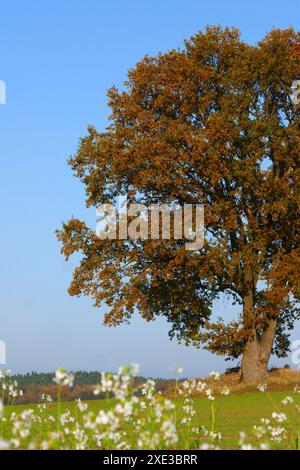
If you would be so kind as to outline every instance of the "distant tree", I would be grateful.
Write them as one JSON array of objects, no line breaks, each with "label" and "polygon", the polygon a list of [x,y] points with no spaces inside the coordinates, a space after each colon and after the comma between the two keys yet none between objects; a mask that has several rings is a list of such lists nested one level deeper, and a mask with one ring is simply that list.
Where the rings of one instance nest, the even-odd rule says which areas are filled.
[{"label": "distant tree", "polygon": [[[300,34],[292,30],[274,30],[255,46],[242,42],[236,29],[208,27],[205,32],[200,32],[187,41],[183,50],[174,50],[152,57],[147,56],[130,71],[123,92],[114,87],[109,90],[109,104],[112,110],[110,127],[100,134],[91,126],[87,136],[82,138],[77,153],[69,162],[75,174],[85,184],[87,206],[97,206],[103,203],[115,203],[118,194],[127,195],[129,202],[183,204],[205,204],[205,245],[197,251],[185,250],[185,240],[101,240],[81,221],[72,219],[58,231],[58,238],[62,243],[62,252],[67,259],[75,252],[81,255],[80,264],[75,270],[69,291],[70,295],[87,295],[93,298],[97,307],[104,303],[110,308],[105,317],[105,325],[116,325],[129,320],[135,309],[148,321],[163,315],[171,325],[170,336],[230,358],[242,357],[242,379],[247,382],[263,380],[272,351],[282,358],[289,349],[289,332],[298,316],[300,256],[299,249],[299,201],[300,111],[291,98],[291,86],[300,73]],[[241,316],[227,323],[224,319],[212,320],[213,302],[223,294],[241,306]]]}]

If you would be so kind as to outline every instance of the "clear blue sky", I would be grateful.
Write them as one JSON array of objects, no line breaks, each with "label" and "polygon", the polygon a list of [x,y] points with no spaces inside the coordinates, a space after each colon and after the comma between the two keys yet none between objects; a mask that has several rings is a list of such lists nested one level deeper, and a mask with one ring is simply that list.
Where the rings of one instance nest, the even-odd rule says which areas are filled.
[{"label": "clear blue sky", "polygon": [[[168,340],[166,324],[162,321],[150,325],[136,318],[130,326],[108,329],[103,326],[101,311],[94,309],[88,299],[69,298],[67,289],[74,264],[66,264],[60,255],[54,232],[61,222],[73,215],[88,221],[91,226],[95,227],[95,213],[84,208],[84,188],[72,175],[66,163],[67,158],[75,151],[79,137],[85,134],[88,123],[92,123],[101,131],[107,124],[106,90],[114,83],[120,86],[125,79],[127,70],[147,53],[152,54],[182,45],[183,40],[209,24],[233,25],[239,27],[245,40],[254,43],[273,27],[286,27],[299,24],[300,2],[272,0],[233,1],[169,0],[114,0],[110,1],[92,0],[34,0],[4,1],[0,0],[0,80],[5,80],[7,87],[7,104],[0,107],[1,204],[0,337],[7,345],[7,366],[17,372],[35,370],[52,370],[62,365],[68,368],[111,370],[124,363],[139,362],[144,374],[166,376],[170,374],[169,367],[179,363],[184,367],[186,375],[202,375],[213,369],[224,370],[225,362],[205,352],[178,346]],[[232,312],[231,306],[224,299],[216,307],[216,313],[229,317]]]}]

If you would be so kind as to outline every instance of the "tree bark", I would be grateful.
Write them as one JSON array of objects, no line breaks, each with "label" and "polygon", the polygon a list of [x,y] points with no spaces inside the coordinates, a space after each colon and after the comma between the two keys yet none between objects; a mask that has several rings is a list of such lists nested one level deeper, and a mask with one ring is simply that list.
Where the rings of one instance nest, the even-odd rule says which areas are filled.
[{"label": "tree bark", "polygon": [[258,383],[263,381],[267,378],[268,364],[272,350],[276,328],[276,320],[270,320],[266,329],[260,340],[258,340],[256,336],[253,340],[246,343],[243,354],[241,367],[242,371],[241,380],[246,383]]},{"label": "tree bark", "polygon": [[254,300],[255,296],[255,284],[252,273],[249,269],[246,273],[244,281],[245,283],[245,293],[243,305],[243,316],[244,324],[250,324],[250,332],[249,340],[246,344],[243,352],[241,366],[241,380],[246,383],[258,383],[264,380],[267,376],[268,364],[272,350],[276,328],[276,320],[270,319],[262,336],[259,338],[254,326],[250,323],[255,320],[255,304]]},{"label": "tree bark", "polygon": [[241,380],[246,383],[257,383],[261,382],[265,379],[267,375],[268,359],[267,360],[261,356],[261,344],[256,338],[252,341],[247,343],[244,350],[242,358],[241,369],[242,369]]}]

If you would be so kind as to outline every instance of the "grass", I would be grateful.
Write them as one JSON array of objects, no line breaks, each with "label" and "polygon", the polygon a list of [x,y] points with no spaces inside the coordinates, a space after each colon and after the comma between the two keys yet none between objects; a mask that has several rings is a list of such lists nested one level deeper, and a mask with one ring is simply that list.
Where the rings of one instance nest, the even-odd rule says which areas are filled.
[{"label": "grass", "polygon": [[[274,410],[278,407],[282,410],[281,400],[288,395],[293,397],[296,405],[300,405],[300,394],[295,392],[274,391],[269,394],[258,392],[235,393],[228,396],[216,396],[214,401],[215,415],[215,430],[222,434],[222,449],[231,449],[238,448],[239,434],[243,431],[251,436],[251,440],[255,445],[252,429],[254,425],[259,425],[262,418],[269,418]],[[195,415],[192,422],[193,426],[204,426],[211,430],[211,403],[204,397],[197,397],[193,398],[193,405],[196,411]],[[102,400],[91,400],[87,402],[89,410],[96,413],[101,409],[106,411],[114,406],[116,400],[110,399]],[[37,411],[37,405],[25,405],[9,406],[5,408],[5,416],[8,420],[12,412],[19,413],[29,408]],[[299,426],[299,412],[295,411],[295,405],[290,415],[289,408],[284,406],[284,411],[295,425]],[[63,402],[61,405],[61,413],[69,409],[74,415],[79,414],[74,402]],[[183,399],[177,398],[172,399],[175,404],[179,419],[182,412]],[[49,415],[56,415],[57,407],[55,403],[47,404],[47,409],[45,412]],[[295,444],[290,439],[281,444],[277,447],[288,449],[295,448]],[[4,423],[3,438],[8,430],[9,422]],[[185,448],[184,436],[182,436],[182,448]]]}]

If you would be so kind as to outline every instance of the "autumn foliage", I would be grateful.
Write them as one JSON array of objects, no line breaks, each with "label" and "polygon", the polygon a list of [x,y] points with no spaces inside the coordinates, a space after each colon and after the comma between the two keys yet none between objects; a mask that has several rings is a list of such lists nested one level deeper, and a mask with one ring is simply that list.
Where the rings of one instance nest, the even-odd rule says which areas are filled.
[{"label": "autumn foliage", "polygon": [[[242,378],[249,382],[263,379],[272,350],[279,356],[284,356],[289,349],[289,332],[298,316],[300,256],[299,250],[300,108],[291,100],[291,85],[300,75],[300,34],[291,29],[272,31],[255,46],[242,41],[236,29],[210,27],[186,41],[183,49],[144,58],[130,71],[123,90],[112,87],[108,92],[112,124],[101,134],[90,126],[87,136],[81,139],[77,154],[68,161],[75,174],[85,185],[87,206],[97,206],[102,203],[115,202],[119,194],[127,195],[129,202],[183,204],[205,204],[205,244],[199,251],[187,251],[183,240],[100,240],[84,222],[74,219],[64,224],[58,235],[66,259],[75,252],[81,255],[80,264],[75,270],[69,291],[71,295],[87,295],[93,298],[97,307],[104,303],[110,308],[105,317],[105,325],[116,325],[128,320],[136,309],[147,321],[162,315],[168,319],[171,336],[232,358],[242,357]],[[226,324],[224,319],[212,321],[213,302],[223,294],[241,306],[241,316]]]}]

